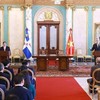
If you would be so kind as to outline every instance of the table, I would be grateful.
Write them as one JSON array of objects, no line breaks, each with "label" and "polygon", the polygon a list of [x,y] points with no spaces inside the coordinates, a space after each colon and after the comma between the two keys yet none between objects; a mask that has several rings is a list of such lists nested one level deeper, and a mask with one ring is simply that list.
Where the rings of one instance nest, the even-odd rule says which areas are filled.
[{"label": "table", "polygon": [[53,59],[58,61],[58,70],[63,71],[67,70],[68,68],[69,70],[69,58],[72,58],[74,56],[70,55],[65,56],[67,55],[58,55],[60,54],[56,55],[54,54],[50,54],[48,55],[34,55],[31,57],[38,59],[36,60],[37,66],[37,70],[40,71],[46,71],[48,66],[48,63],[47,63],[49,59]]}]

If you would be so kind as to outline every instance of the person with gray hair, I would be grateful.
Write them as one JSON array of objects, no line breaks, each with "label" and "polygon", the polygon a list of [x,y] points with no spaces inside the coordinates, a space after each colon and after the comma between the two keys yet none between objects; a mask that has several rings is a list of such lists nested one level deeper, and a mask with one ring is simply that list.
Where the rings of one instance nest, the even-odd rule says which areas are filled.
[{"label": "person with gray hair", "polygon": [[[96,65],[95,65],[91,67],[91,71],[90,74],[91,78],[87,79],[87,82],[91,84],[92,86],[93,80],[92,75],[95,69],[100,68],[100,57],[97,57],[96,60]],[[89,90],[90,93],[92,93],[92,90]],[[94,93],[96,93],[96,90],[94,90]],[[92,88],[91,85],[90,88]],[[98,77],[100,77],[99,75]]]}]

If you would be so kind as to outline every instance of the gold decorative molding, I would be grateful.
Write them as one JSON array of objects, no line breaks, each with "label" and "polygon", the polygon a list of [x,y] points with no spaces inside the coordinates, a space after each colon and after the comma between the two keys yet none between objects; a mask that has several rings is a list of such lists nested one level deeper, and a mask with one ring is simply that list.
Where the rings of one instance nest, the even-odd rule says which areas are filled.
[{"label": "gold decorative molding", "polygon": [[92,7],[92,11],[95,11],[97,9],[94,7]]},{"label": "gold decorative molding", "polygon": [[26,8],[23,6],[20,7],[22,11],[23,10]]},{"label": "gold decorative molding", "polygon": [[74,5],[70,5],[66,4],[66,8],[68,9],[69,8],[73,9]]},{"label": "gold decorative molding", "polygon": [[0,6],[0,10],[4,10],[4,6]]},{"label": "gold decorative molding", "polygon": [[28,7],[31,8],[32,8],[32,4],[25,4],[24,8],[25,6],[26,10]]},{"label": "gold decorative molding", "polygon": [[11,10],[12,6],[8,6],[8,8],[6,9]]},{"label": "gold decorative molding", "polygon": [[90,10],[89,9],[89,7],[85,6],[84,9],[86,11]]},{"label": "gold decorative molding", "polygon": [[[25,6],[25,4],[38,5],[57,5],[55,4],[54,4],[54,0],[0,0],[0,4],[2,5],[3,4],[13,4],[20,5],[24,4]],[[100,3],[100,0],[65,0],[60,2],[62,3],[58,5],[61,6],[65,6],[66,8],[66,4],[71,5],[78,5],[76,6],[80,5],[84,5],[82,6],[87,5],[87,6],[92,5],[93,6],[98,5],[99,7]]]},{"label": "gold decorative molding", "polygon": [[73,5],[72,10],[75,11],[76,9],[75,5],[74,7]]}]

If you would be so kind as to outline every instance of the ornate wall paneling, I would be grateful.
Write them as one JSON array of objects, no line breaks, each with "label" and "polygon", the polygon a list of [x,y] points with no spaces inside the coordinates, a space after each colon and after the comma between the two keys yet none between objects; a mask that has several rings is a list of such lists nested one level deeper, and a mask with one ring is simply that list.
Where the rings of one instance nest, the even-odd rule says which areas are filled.
[{"label": "ornate wall paneling", "polygon": [[4,27],[4,21],[3,23],[4,18],[3,20],[4,16],[4,7],[2,6],[0,6],[0,47],[2,45],[3,39],[3,31],[4,33],[3,29],[4,31],[3,25]]},{"label": "ornate wall paneling", "polygon": [[92,8],[93,12],[93,41],[94,39],[93,44],[95,42],[96,38],[99,38],[100,36],[100,7],[94,7]]},{"label": "ornate wall paneling", "polygon": [[8,6],[8,30],[9,44],[11,48],[12,55],[13,57],[14,52],[13,52],[15,48],[16,50],[16,48],[20,50],[21,56],[23,55],[22,50],[23,46],[24,42],[23,44],[24,40],[24,8],[22,6],[18,8],[19,7],[14,7]]},{"label": "ornate wall paneling", "polygon": [[51,21],[60,21],[59,30],[59,39],[60,43],[59,48],[62,49],[63,47],[63,41],[64,37],[62,36],[65,35],[61,33],[64,33],[63,26],[64,28],[63,24],[64,26],[63,21],[63,17],[61,13],[58,9],[50,7],[44,7],[42,8],[38,11],[37,12],[35,15],[34,20],[34,30],[35,28],[34,33],[34,42],[33,40],[34,46],[34,50],[35,52],[33,53],[37,54],[37,40],[36,42],[37,36],[37,21],[46,21],[47,19],[45,17],[45,13],[48,12],[52,12],[52,16]]},{"label": "ornate wall paneling", "polygon": [[[87,49],[86,51],[87,45],[87,18],[88,18],[87,14],[88,8],[86,7],[75,7],[77,8],[73,7],[73,36],[75,48],[75,52],[78,48],[81,48],[83,51],[83,55],[86,55]],[[84,43],[83,41],[84,39]]]}]

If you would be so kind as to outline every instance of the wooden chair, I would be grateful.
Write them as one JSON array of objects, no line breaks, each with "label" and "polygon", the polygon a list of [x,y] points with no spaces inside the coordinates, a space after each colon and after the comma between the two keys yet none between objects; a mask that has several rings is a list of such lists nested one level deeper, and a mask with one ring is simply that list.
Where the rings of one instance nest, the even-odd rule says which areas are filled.
[{"label": "wooden chair", "polygon": [[84,61],[87,62],[92,62],[92,56],[90,55],[85,55],[84,57]]},{"label": "wooden chair", "polygon": [[5,100],[5,94],[3,89],[1,88],[0,87],[1,99],[4,100]]},{"label": "wooden chair", "polygon": [[77,51],[77,56],[76,54],[77,63],[79,60],[83,62],[84,60],[84,56],[81,48],[78,48]]},{"label": "wooden chair", "polygon": [[9,90],[10,88],[10,82],[6,77],[0,76],[0,84],[3,84],[3,82],[7,83],[4,85],[6,85],[6,89]]},{"label": "wooden chair", "polygon": [[34,78],[34,74],[32,70],[28,68],[29,69],[27,69],[29,73],[32,77],[33,78]]},{"label": "wooden chair", "polygon": [[[98,68],[94,70],[92,75],[93,81],[93,83],[92,84],[88,83],[89,87],[89,90],[92,90],[92,99],[94,95],[94,89],[99,90],[100,90],[100,77],[97,76],[100,76],[100,68]],[[91,89],[90,87],[91,85]]]},{"label": "wooden chair", "polygon": [[21,56],[20,49],[16,48],[15,50],[14,48],[13,55],[13,61],[16,62],[20,62],[21,58]]},{"label": "wooden chair", "polygon": [[60,55],[64,55],[64,51],[62,50],[56,50],[56,54]]},{"label": "wooden chair", "polygon": [[46,49],[42,47],[39,51],[39,54],[44,55],[48,54],[48,50],[46,50]]}]

